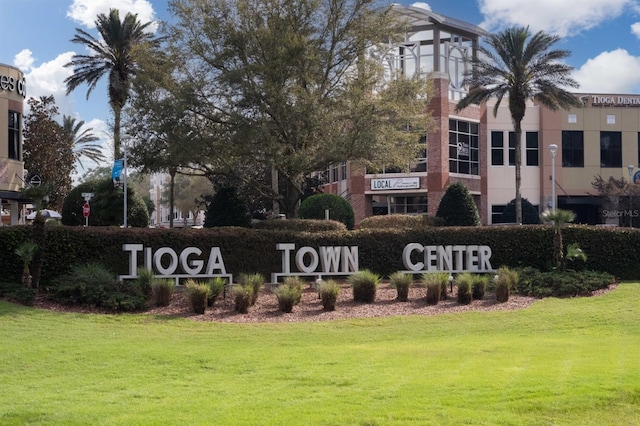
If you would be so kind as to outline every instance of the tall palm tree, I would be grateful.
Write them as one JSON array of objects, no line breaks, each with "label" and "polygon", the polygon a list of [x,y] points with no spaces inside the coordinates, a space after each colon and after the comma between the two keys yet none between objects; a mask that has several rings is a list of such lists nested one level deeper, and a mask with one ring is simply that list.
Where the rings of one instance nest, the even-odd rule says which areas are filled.
[{"label": "tall palm tree", "polygon": [[532,35],[528,27],[514,26],[496,34],[489,35],[486,40],[488,46],[479,47],[477,56],[472,59],[472,65],[465,79],[465,84],[470,87],[469,93],[456,104],[456,112],[470,105],[483,103],[492,98],[497,99],[493,112],[495,116],[504,97],[508,97],[508,104],[515,134],[515,181],[516,191],[515,202],[517,223],[522,223],[521,172],[521,123],[525,114],[527,100],[531,99],[552,110],[567,109],[573,106],[581,106],[579,101],[567,88],[578,88],[578,83],[569,75],[574,68],[559,61],[569,56],[571,52],[564,50],[548,50],[561,38],[540,31]]},{"label": "tall palm tree", "polygon": [[74,158],[84,169],[84,166],[81,161],[82,157],[86,157],[98,164],[106,160],[99,143],[93,143],[100,139],[92,133],[92,128],[81,130],[85,123],[84,121],[77,121],[74,117],[63,115],[63,133],[70,145],[73,153]]},{"label": "tall palm tree", "polygon": [[67,87],[67,95],[80,85],[84,83],[88,84],[87,99],[99,80],[108,73],[108,93],[109,103],[114,115],[114,158],[120,158],[120,134],[121,112],[128,99],[132,77],[138,73],[139,69],[136,59],[138,48],[147,45],[152,47],[158,44],[160,39],[154,38],[152,34],[146,31],[151,22],[141,23],[137,18],[137,14],[126,13],[125,19],[121,21],[118,9],[111,9],[108,15],[99,14],[95,23],[101,38],[97,39],[82,29],[76,28],[76,34],[71,41],[83,45],[90,50],[91,54],[84,55],[76,54],[65,67],[74,67],[74,74],[65,79]]}]

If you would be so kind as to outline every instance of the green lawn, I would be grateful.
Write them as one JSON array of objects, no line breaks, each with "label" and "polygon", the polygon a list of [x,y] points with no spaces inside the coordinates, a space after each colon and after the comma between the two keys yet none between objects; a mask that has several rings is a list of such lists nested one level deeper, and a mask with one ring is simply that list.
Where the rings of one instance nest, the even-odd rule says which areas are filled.
[{"label": "green lawn", "polygon": [[95,315],[51,313],[0,302],[0,424],[129,425],[175,424],[258,425],[454,425],[464,424],[513,425],[640,425],[640,284],[624,284],[602,297],[540,300],[527,309],[510,312],[472,312],[423,317],[416,316],[312,323],[244,324],[206,323],[141,315]]}]

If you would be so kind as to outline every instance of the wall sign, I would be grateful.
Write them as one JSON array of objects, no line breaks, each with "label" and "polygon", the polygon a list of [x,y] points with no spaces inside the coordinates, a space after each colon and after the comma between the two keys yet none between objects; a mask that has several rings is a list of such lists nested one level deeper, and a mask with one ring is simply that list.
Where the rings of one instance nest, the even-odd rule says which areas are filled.
[{"label": "wall sign", "polygon": [[420,178],[416,177],[411,178],[393,178],[375,179],[371,179],[371,190],[395,190],[416,189],[420,189]]},{"label": "wall sign", "polygon": [[8,75],[0,74],[0,90],[5,91],[11,92],[15,91],[24,98],[26,95],[26,80],[23,78],[16,78]]}]

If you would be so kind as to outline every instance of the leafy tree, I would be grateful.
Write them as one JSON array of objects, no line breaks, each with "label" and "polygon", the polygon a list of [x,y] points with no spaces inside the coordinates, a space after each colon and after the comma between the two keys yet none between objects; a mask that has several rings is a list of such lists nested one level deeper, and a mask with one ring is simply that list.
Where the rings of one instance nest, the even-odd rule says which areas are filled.
[{"label": "leafy tree", "polygon": [[71,175],[74,169],[74,158],[71,144],[68,139],[64,137],[63,129],[54,118],[58,115],[58,109],[53,96],[44,96],[37,99],[33,98],[29,99],[30,112],[25,118],[24,127],[24,157],[25,167],[29,172],[30,176],[38,175],[44,184],[48,185],[48,207],[58,210],[61,208],[65,197],[71,189]]},{"label": "leafy tree", "polygon": [[[610,175],[606,181],[600,175],[596,175],[591,183],[592,187],[596,190],[597,194],[604,201],[601,207],[605,210],[614,211],[621,209],[627,209],[623,205],[622,197],[631,197],[631,209],[632,211],[640,198],[640,185],[630,182],[623,177],[618,179]],[[631,219],[632,215],[623,215],[620,219]]]},{"label": "leafy tree", "polygon": [[111,167],[107,166],[99,166],[92,169],[90,169],[84,173],[81,178],[81,182],[86,182],[102,180],[111,179],[112,171]]},{"label": "leafy tree", "polygon": [[477,207],[467,187],[462,182],[457,182],[448,186],[446,191],[442,198],[435,216],[443,219],[445,226],[475,226],[480,224],[480,220]]},{"label": "leafy tree", "polygon": [[[84,225],[86,221],[82,214],[82,207],[85,201],[81,194],[85,192],[92,192],[95,196],[90,200],[91,212],[88,220],[89,226],[115,226],[123,224],[123,197],[124,193],[122,189],[114,186],[112,180],[108,178],[103,180],[93,180],[85,182],[75,187],[66,198],[62,210],[62,221],[63,225],[78,226]],[[127,190],[127,224],[133,227],[146,227],[149,223],[149,215],[146,205],[141,197],[132,189]]]},{"label": "leafy tree", "polygon": [[578,83],[570,76],[573,68],[562,61],[571,54],[565,50],[550,50],[561,38],[540,31],[532,35],[528,27],[514,26],[496,34],[492,34],[485,38],[488,46],[480,46],[478,54],[472,59],[472,66],[465,78],[465,83],[470,88],[469,92],[456,106],[457,112],[472,104],[484,103],[493,98],[497,99],[493,112],[495,116],[503,98],[507,98],[515,135],[515,185],[516,189],[515,200],[515,223],[522,223],[521,174],[521,124],[525,114],[527,100],[532,99],[552,110],[580,105],[579,100],[564,88],[578,88]]},{"label": "leafy tree", "polygon": [[121,140],[120,131],[122,110],[128,100],[132,77],[139,73],[136,58],[144,49],[157,47],[160,41],[147,31],[151,22],[141,23],[137,18],[137,14],[126,13],[125,19],[121,21],[118,9],[110,9],[109,15],[99,14],[95,22],[100,38],[96,38],[80,28],[76,28],[76,34],[70,41],[81,45],[89,50],[89,54],[75,54],[65,66],[74,68],[74,73],[65,79],[68,95],[79,86],[86,83],[88,85],[87,98],[103,76],[108,75],[108,93],[109,103],[114,115],[114,158],[119,158]]},{"label": "leafy tree", "polygon": [[[522,199],[522,214],[523,218],[522,223],[525,224],[541,224],[539,209],[534,206],[526,199]],[[512,199],[506,206],[502,213],[502,223],[517,223],[515,217],[515,199]]]},{"label": "leafy tree", "polygon": [[191,212],[195,218],[202,206],[202,201],[205,197],[213,195],[214,189],[212,184],[209,180],[202,176],[184,175],[179,175],[176,180],[175,187],[176,190],[174,199],[175,205],[183,214],[186,226],[187,217],[187,213]]},{"label": "leafy tree", "polygon": [[93,129],[89,128],[82,129],[86,123],[83,121],[76,122],[76,119],[70,116],[63,115],[63,124],[62,124],[64,136],[71,145],[74,158],[83,168],[82,157],[88,158],[98,164],[106,160],[99,143],[94,143],[100,139],[92,133]]},{"label": "leafy tree", "polygon": [[329,210],[329,218],[341,222],[345,224],[348,229],[353,229],[355,224],[354,213],[352,208],[348,201],[336,194],[316,194],[305,199],[301,204],[299,211],[299,217],[305,219],[325,219],[326,215],[324,211]]},{"label": "leafy tree", "polygon": [[[236,2],[221,0],[172,0],[169,7],[175,21],[167,27],[171,54],[177,67],[174,81],[163,87],[197,116],[189,144],[194,165],[243,180],[280,205],[280,210],[289,217],[295,217],[298,204],[303,193],[305,177],[334,163],[352,161],[364,164],[405,164],[414,158],[421,147],[420,138],[431,124],[426,107],[430,81],[422,76],[411,79],[399,78],[382,85],[383,73],[379,61],[371,52],[384,50],[383,45],[394,39],[398,27],[390,8],[380,8],[371,0],[300,0],[284,2],[277,0],[243,0]],[[277,186],[269,178],[277,175]]]},{"label": "leafy tree", "polygon": [[575,213],[572,211],[559,209],[554,212],[547,210],[541,216],[542,220],[546,223],[552,224],[554,228],[554,236],[553,240],[554,246],[554,260],[556,267],[562,271],[566,270],[566,260],[564,256],[562,229],[566,224],[575,220]]},{"label": "leafy tree", "polygon": [[247,206],[238,196],[235,188],[230,186],[226,186],[218,189],[214,195],[206,213],[204,227],[216,227],[233,226],[250,227],[251,221]]}]

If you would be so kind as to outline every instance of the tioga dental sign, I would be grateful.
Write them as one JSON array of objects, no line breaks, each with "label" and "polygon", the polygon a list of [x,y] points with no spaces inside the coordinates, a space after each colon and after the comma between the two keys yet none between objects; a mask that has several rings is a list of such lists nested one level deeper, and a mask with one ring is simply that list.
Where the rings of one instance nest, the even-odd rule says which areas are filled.
[{"label": "tioga dental sign", "polygon": [[0,73],[0,91],[12,92],[16,92],[24,98],[26,97],[26,81],[24,78],[20,78]]}]

